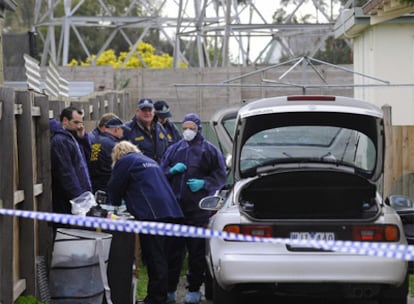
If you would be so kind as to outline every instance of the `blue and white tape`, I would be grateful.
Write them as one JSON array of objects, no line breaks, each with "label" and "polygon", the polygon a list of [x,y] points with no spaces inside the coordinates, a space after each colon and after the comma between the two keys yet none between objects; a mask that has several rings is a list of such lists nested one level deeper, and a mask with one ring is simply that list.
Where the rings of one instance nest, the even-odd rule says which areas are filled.
[{"label": "blue and white tape", "polygon": [[0,215],[6,215],[39,220],[63,224],[93,228],[98,228],[106,230],[135,233],[152,234],[171,236],[207,238],[211,238],[215,237],[228,240],[280,244],[286,244],[303,246],[339,252],[380,257],[399,259],[410,261],[414,261],[414,245],[400,245],[376,242],[329,241],[315,240],[294,240],[279,238],[264,238],[246,235],[213,230],[198,227],[168,223],[153,222],[129,220],[116,220],[103,218],[54,213],[21,210],[5,209],[0,209]]}]

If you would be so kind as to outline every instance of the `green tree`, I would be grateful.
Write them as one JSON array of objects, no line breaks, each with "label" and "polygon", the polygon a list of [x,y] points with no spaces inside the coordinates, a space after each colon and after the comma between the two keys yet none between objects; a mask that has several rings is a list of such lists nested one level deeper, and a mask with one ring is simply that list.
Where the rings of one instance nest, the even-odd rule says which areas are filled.
[{"label": "green tree", "polygon": [[[273,22],[276,23],[286,23],[286,21],[289,16],[287,12],[286,12],[284,8],[280,8],[276,10],[273,15]],[[290,19],[288,23],[295,24],[306,23],[310,23],[310,20],[312,16],[311,14],[305,14],[299,18],[295,15]]]},{"label": "green tree", "polygon": [[[101,16],[124,17],[144,16],[138,1],[135,5],[131,0],[116,0],[90,1],[71,0],[71,11],[75,10],[72,17],[97,17]],[[9,32],[17,33],[32,30],[35,24],[35,10],[37,2],[41,4],[39,14],[43,16],[48,14],[48,1],[32,0],[15,0],[17,4],[16,12],[6,11],[5,30]],[[85,26],[76,25],[77,30],[85,44],[90,54],[97,54],[107,40],[114,29],[107,26],[98,26],[85,23]],[[112,49],[117,56],[130,48],[132,44],[136,42],[144,31],[138,27],[132,26],[130,27],[125,27],[115,35],[107,49]],[[158,53],[161,54],[166,53],[172,56],[173,52],[173,46],[167,41],[161,39],[159,31],[155,29],[150,29],[142,41],[147,42],[155,46]],[[70,31],[69,54],[69,59],[74,59],[80,62],[88,55],[82,46],[73,28]],[[61,19],[65,17],[64,6],[64,0],[54,0],[55,5],[53,11],[53,17],[56,19]],[[41,27],[37,28],[39,34],[37,37],[38,50],[43,50],[43,39],[46,38],[48,27],[46,25]],[[56,47],[60,44],[62,30],[61,23],[55,27]],[[153,0],[145,5],[152,5],[154,9],[158,9],[161,0]]]},{"label": "green tree", "polygon": [[[72,16],[78,17],[103,16],[112,16],[117,17],[122,16],[138,16],[143,15],[140,6],[135,6],[129,13],[125,15],[126,9],[130,5],[131,1],[129,0],[106,0],[101,2],[106,6],[101,5],[100,1],[84,1],[77,9]],[[97,27],[95,26],[91,27],[86,25],[84,26],[77,26],[78,32],[91,54],[96,54],[104,44],[108,37],[111,30],[107,26]],[[79,61],[87,55],[82,48],[79,40],[72,29],[70,37],[69,57],[77,59]],[[129,48],[129,44],[121,34],[117,34],[110,44],[110,47],[117,53],[118,53]],[[135,28],[129,29],[127,28],[122,31],[131,41],[136,41],[142,31]],[[60,0],[54,11],[55,18],[61,18],[65,16],[64,9],[64,2]],[[81,0],[72,0],[72,9],[74,9]],[[58,28],[58,35],[60,35],[61,28]]]},{"label": "green tree", "polygon": [[[335,64],[348,64],[353,62],[352,50],[347,41],[340,39],[336,39],[332,36],[325,41],[324,49],[318,51],[313,57],[320,60]],[[299,17],[295,15],[291,16],[287,13],[286,9],[288,5],[297,5],[303,2],[302,1],[296,0],[281,0],[280,2],[282,7],[275,12],[273,16],[273,22],[278,23],[303,24],[311,23],[313,17],[310,13]],[[316,42],[308,39],[312,39],[308,37],[304,32],[301,36],[295,35],[284,38],[288,44],[295,48],[297,52],[295,55],[308,56],[305,45]],[[328,8],[328,1],[318,0],[318,9],[325,12]],[[280,61],[288,60],[291,55],[284,51],[281,56]],[[332,0],[330,4],[339,3],[344,4],[345,0],[337,1],[339,0]],[[333,16],[330,16],[331,22],[333,22]],[[301,50],[303,54],[298,54]],[[308,0],[310,2],[315,3],[314,1]]]},{"label": "green tree", "polygon": [[33,29],[34,21],[34,15],[33,13],[35,8],[35,4],[36,0],[14,0],[17,5],[16,11],[14,12],[9,11],[5,10],[5,16],[4,27],[7,31],[17,33],[22,32],[26,32]]},{"label": "green tree", "polygon": [[352,50],[349,46],[345,40],[339,39],[334,39],[333,37],[329,37],[326,41],[325,48],[324,50],[320,50],[315,54],[314,58],[327,62],[338,65],[339,64],[349,64],[353,63],[353,54]]},{"label": "green tree", "polygon": [[[315,17],[318,13],[318,11],[326,11],[328,8],[328,3],[329,1],[332,6],[334,3],[338,3],[341,1],[337,0],[331,0],[327,1],[321,0],[317,0],[316,2],[313,0],[305,0],[307,1],[299,0],[280,0],[280,2],[281,6],[286,8],[289,5],[303,5],[307,3],[305,2],[309,2],[314,5],[317,3],[317,9],[315,6],[315,16],[312,17]],[[308,20],[308,18],[313,16],[311,14],[307,14],[308,17],[305,18],[305,20]],[[333,18],[333,16],[330,16],[331,21]],[[299,22],[302,23],[308,23],[306,22]],[[303,17],[300,19],[303,20]]]}]

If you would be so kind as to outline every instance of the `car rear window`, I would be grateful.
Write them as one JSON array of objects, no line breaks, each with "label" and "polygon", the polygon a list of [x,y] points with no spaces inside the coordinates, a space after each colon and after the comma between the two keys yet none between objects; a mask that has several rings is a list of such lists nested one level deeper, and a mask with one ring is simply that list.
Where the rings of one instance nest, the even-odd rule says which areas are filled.
[{"label": "car rear window", "polygon": [[375,145],[369,137],[357,130],[333,126],[327,126],[309,125],[299,126],[296,125],[262,130],[251,135],[245,142],[241,150],[240,167],[242,173],[253,168],[280,163],[314,162],[321,163],[335,163],[339,165],[351,166],[359,170],[369,172],[375,169],[376,159],[376,154]]}]

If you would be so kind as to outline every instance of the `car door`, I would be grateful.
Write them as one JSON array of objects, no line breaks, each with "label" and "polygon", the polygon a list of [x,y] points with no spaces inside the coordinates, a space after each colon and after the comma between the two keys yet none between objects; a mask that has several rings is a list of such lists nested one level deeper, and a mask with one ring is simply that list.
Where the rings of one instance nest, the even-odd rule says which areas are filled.
[{"label": "car door", "polygon": [[219,110],[213,115],[210,121],[210,124],[216,135],[219,148],[222,152],[225,157],[226,161],[227,175],[227,185],[233,184],[233,177],[231,173],[231,163],[233,146],[233,142],[235,129],[235,125],[238,111],[239,107],[232,107]]},{"label": "car door", "polygon": [[210,124],[214,131],[218,141],[219,147],[223,154],[226,156],[232,153],[233,141],[235,128],[235,124],[237,116],[238,108],[233,107],[229,108],[222,109],[216,112],[212,117],[210,121]]}]

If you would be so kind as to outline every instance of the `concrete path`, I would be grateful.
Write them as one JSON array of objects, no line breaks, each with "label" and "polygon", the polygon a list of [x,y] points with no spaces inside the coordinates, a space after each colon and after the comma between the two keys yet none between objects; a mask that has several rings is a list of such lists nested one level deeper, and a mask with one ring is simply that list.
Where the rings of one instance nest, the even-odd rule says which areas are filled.
[{"label": "concrete path", "polygon": [[[177,291],[177,300],[176,304],[184,304],[184,299],[186,291],[185,284],[185,276],[180,279],[179,287]],[[259,303],[263,304],[268,303],[268,304],[272,303],[276,304],[293,304],[295,301],[292,302],[292,300],[286,299],[284,300],[279,298],[274,301],[269,301],[266,298],[266,302],[263,302],[264,299],[257,299],[255,298],[251,301],[245,301],[248,303]],[[213,304],[213,302],[208,300],[206,300],[203,296],[203,298],[200,304]],[[414,304],[414,297],[408,297],[407,300],[407,304]],[[310,301],[306,303],[307,302],[302,302],[300,303],[307,304],[322,304],[319,299],[318,301],[314,302]],[[358,304],[375,304],[375,301],[369,301],[367,302],[358,302]],[[337,304],[339,303],[335,303],[323,302],[323,304]],[[204,293],[204,290],[201,291]]]}]

